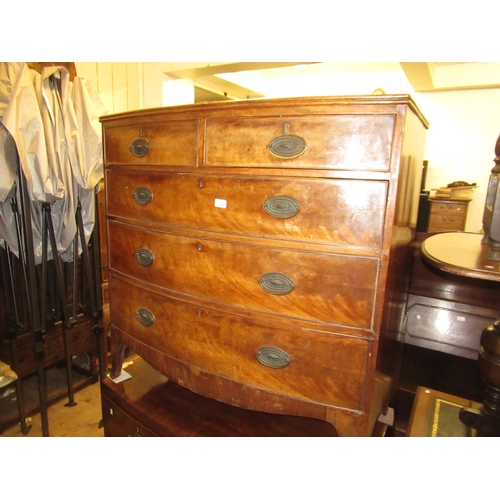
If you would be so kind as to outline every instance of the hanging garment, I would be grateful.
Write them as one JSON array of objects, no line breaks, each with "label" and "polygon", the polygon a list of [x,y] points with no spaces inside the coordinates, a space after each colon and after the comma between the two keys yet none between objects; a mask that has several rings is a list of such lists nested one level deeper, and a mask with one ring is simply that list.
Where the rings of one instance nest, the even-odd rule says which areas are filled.
[{"label": "hanging garment", "polygon": [[88,80],[76,77],[74,80],[72,97],[78,131],[81,133],[77,136],[85,142],[77,149],[79,160],[72,163],[74,178],[77,184],[77,196],[81,203],[85,240],[89,241],[95,222],[95,193],[99,188],[99,183],[104,176],[102,152],[102,132],[99,117],[108,113],[99,97],[95,92]]},{"label": "hanging garment", "polygon": [[[74,83],[70,82],[68,69],[57,66],[45,67],[41,74],[27,68],[26,63],[0,63],[0,116],[3,126],[0,137],[4,144],[0,148],[0,174],[7,174],[0,184],[0,201],[4,202],[0,208],[0,234],[17,255],[18,245],[13,229],[12,212],[8,198],[15,195],[12,180],[17,168],[12,157],[13,140],[19,156],[19,161],[26,178],[31,205],[35,262],[40,264],[42,253],[42,220],[41,203],[48,202],[51,206],[51,216],[59,254],[65,262],[73,259],[73,241],[76,231],[75,213],[79,199],[82,204],[85,237],[88,243],[95,221],[94,193],[103,174],[99,114],[106,114],[98,95],[89,90],[90,84],[77,76]],[[53,256],[49,249],[49,260]]]}]

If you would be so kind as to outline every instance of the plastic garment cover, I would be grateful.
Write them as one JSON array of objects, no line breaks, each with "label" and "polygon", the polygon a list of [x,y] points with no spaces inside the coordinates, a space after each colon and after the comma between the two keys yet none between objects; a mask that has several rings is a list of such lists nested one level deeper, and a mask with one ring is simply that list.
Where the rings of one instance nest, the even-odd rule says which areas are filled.
[{"label": "plastic garment cover", "polygon": [[[17,157],[26,178],[31,206],[33,237],[36,264],[40,263],[42,254],[42,203],[50,203],[52,222],[56,239],[58,253],[65,262],[73,259],[73,243],[77,227],[75,217],[77,203],[81,202],[86,242],[90,238],[95,222],[95,192],[103,175],[101,139],[101,129],[98,117],[106,113],[98,97],[84,80],[77,77],[74,82],[70,82],[67,68],[54,66],[45,68],[41,74],[29,69],[25,63],[0,63],[0,235],[18,256],[18,243],[10,201],[11,196],[20,196],[16,185]],[[49,247],[49,260],[53,256]]]}]

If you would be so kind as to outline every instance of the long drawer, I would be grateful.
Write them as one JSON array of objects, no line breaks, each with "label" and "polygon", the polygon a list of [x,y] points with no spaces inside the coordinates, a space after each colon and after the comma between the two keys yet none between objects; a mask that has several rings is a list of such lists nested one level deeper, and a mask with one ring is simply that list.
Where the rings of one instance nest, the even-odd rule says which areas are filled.
[{"label": "long drawer", "polygon": [[205,144],[205,165],[212,166],[306,168],[375,171],[388,171],[390,167],[391,152],[395,121],[395,115],[356,115],[339,115],[255,117],[213,118],[207,120]]},{"label": "long drawer", "polygon": [[193,369],[198,369],[266,390],[299,398],[359,410],[362,404],[370,343],[366,340],[289,327],[272,327],[267,323],[241,316],[224,313],[208,307],[202,307],[146,290],[122,280],[111,274],[110,279],[111,321],[114,326],[146,345],[154,346],[157,351],[186,363]]},{"label": "long drawer", "polygon": [[370,328],[371,326],[379,259],[323,253],[306,252],[265,246],[236,243],[205,238],[197,238],[150,230],[110,221],[109,226],[109,238],[113,242],[109,254],[110,269],[177,292],[253,310],[320,322],[331,323],[360,328]]},{"label": "long drawer", "polygon": [[198,174],[152,173],[128,172],[108,170],[106,181],[108,215],[145,221],[180,227],[185,227],[247,235],[379,250],[382,241],[387,193],[387,183],[380,181],[280,178],[253,178],[238,176],[218,176]]}]

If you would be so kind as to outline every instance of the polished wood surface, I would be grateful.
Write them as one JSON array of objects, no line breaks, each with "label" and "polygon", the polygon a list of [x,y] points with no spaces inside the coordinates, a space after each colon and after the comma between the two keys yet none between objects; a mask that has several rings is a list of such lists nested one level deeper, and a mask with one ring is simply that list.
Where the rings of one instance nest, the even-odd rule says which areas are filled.
[{"label": "polished wood surface", "polygon": [[[198,141],[199,127],[199,120],[170,121],[166,120],[156,124],[141,124],[140,131],[136,125],[112,127],[106,130],[106,139],[105,160],[107,164],[131,164],[138,165],[142,164],[168,166],[170,165],[192,167],[197,167],[197,151],[196,146]],[[132,155],[129,149],[133,142],[141,137],[145,137],[150,146],[150,152],[147,156],[139,157]]]},{"label": "polished wood surface", "polygon": [[[378,415],[389,402],[377,382],[379,375],[398,376],[401,327],[411,266],[411,247],[426,123],[408,96],[365,96],[263,100],[170,107],[102,117],[106,167],[111,334],[113,353],[112,378],[119,374],[125,344],[172,381],[202,396],[247,410],[320,418],[333,424],[340,435],[370,435]],[[297,135],[307,146],[290,157],[280,157],[271,146],[276,139],[282,140],[280,154],[294,148]],[[135,141],[148,141],[144,155],[138,157],[129,149]],[[269,200],[276,200],[276,212],[266,210]],[[287,204],[300,207],[291,215],[285,212]],[[137,256],[148,251],[147,263]]]},{"label": "polished wood surface", "polygon": [[[342,252],[377,255],[382,245],[387,182],[340,179],[310,179],[272,176],[262,177],[234,175],[224,176],[205,173],[192,174],[137,172],[109,170],[107,174],[108,191],[113,194],[108,199],[108,218],[129,219],[135,225],[154,224],[164,230],[172,227],[183,228],[184,233],[196,229],[207,231],[225,232],[227,238],[233,235],[257,237],[294,242],[299,246],[315,244],[342,247]],[[293,218],[279,219],[270,216],[261,208],[270,198],[284,193],[296,200],[301,209]],[[135,203],[132,194],[140,187],[149,189],[152,194],[152,202],[142,205]],[[226,210],[215,206],[214,200],[224,200],[227,206]]]},{"label": "polished wood surface", "polygon": [[422,257],[432,265],[443,271],[467,277],[500,282],[500,261],[490,259],[490,249],[488,245],[483,242],[484,235],[473,233],[449,232],[451,233],[442,233],[431,236],[424,241],[421,247]]},{"label": "polished wood surface", "polygon": [[[237,307],[299,319],[338,324],[370,330],[372,323],[378,265],[377,259],[341,255],[334,253],[316,253],[208,239],[196,238],[145,230],[110,222],[109,227],[110,236],[115,242],[110,251],[110,266],[118,272],[153,285],[162,286],[184,294]],[[279,273],[291,279],[295,287],[292,292],[276,296],[261,287],[261,278],[267,273]],[[134,255],[141,248],[147,248],[154,256],[153,263],[145,266],[138,263]],[[213,287],[214,278],[224,283],[222,287]],[[229,263],[227,255],[232,255]]]},{"label": "polished wood surface", "polygon": [[405,333],[405,343],[472,359],[477,359],[480,345],[480,338],[483,328],[500,316],[500,288],[495,281],[482,280],[443,271],[426,262],[422,257],[420,249],[421,242],[432,235],[428,233],[417,233],[414,252],[408,302],[408,309]]},{"label": "polished wood surface", "polygon": [[[387,115],[367,115],[355,116],[330,114],[323,116],[309,116],[250,118],[214,118],[207,121],[206,130],[206,164],[210,166],[237,166],[309,168],[355,170],[388,171],[390,167],[390,159],[395,121],[395,116]],[[299,136],[305,141],[307,148],[306,154],[290,159],[277,158],[269,154],[267,147],[270,140],[288,133]],[[355,147],[353,147],[353,137],[355,137]],[[289,132],[284,131],[288,124]]]},{"label": "polished wood surface", "polygon": [[[367,373],[366,361],[372,349],[371,344],[364,339],[295,327],[289,324],[274,324],[265,316],[244,317],[240,310],[232,313],[220,311],[216,304],[190,304],[180,300],[175,300],[112,277],[110,290],[111,309],[115,311],[113,325],[141,342],[152,345],[165,355],[196,367],[203,371],[231,379],[241,384],[253,385],[262,389],[303,399],[342,406],[356,410],[362,410],[365,380]],[[278,346],[288,354],[293,361],[285,368],[270,369],[256,361],[256,353],[262,346]],[[151,326],[144,326],[135,320],[134,313],[146,303],[155,316],[155,323]]]}]

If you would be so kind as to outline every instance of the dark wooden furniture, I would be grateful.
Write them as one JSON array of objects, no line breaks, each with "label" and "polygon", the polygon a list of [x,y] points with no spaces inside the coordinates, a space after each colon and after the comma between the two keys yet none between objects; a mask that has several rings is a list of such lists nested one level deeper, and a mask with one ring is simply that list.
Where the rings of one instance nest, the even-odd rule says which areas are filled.
[{"label": "dark wooden furniture", "polygon": [[112,378],[119,375],[126,345],[172,381],[204,397],[246,410],[319,419],[331,423],[341,436],[368,436],[387,403],[387,384],[398,376],[402,317],[406,306],[413,234],[417,213],[419,180],[427,123],[409,96],[373,96],[304,98],[214,103],[145,110],[102,117],[107,201],[110,315],[113,358]]},{"label": "dark wooden furniture", "polygon": [[423,260],[420,249],[422,242],[431,235],[427,233],[417,233],[414,245],[414,252],[408,300],[408,308],[405,329],[405,343],[470,359],[477,359],[480,346],[480,337],[482,330],[500,316],[500,288],[493,282],[450,273],[439,269]]},{"label": "dark wooden furniture", "polygon": [[[500,260],[492,260],[491,249],[483,235],[471,233],[441,233],[432,236],[424,241],[421,248],[423,258],[430,264],[443,271],[461,276],[500,283]],[[479,370],[486,387],[486,396],[480,411],[465,410],[461,414],[462,421],[471,427],[475,428],[479,436],[500,436],[500,322],[498,318],[494,323],[484,329],[481,334],[479,356]]]},{"label": "dark wooden furniture", "polygon": [[446,231],[464,231],[466,224],[468,207],[471,199],[449,198],[429,198],[430,208],[429,224],[427,230],[429,233]]}]

